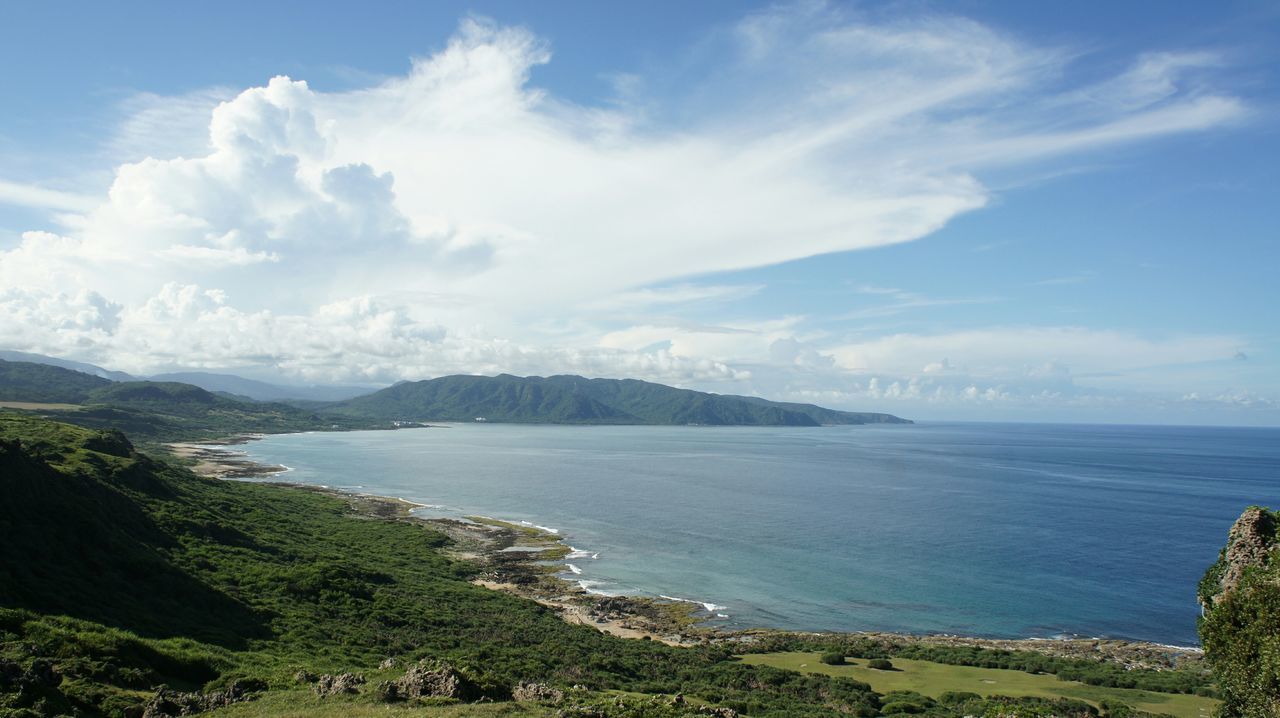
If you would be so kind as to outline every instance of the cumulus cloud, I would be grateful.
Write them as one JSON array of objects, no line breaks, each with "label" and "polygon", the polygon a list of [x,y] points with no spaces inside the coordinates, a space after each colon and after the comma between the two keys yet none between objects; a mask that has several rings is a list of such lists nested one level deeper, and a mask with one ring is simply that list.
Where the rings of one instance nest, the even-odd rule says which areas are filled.
[{"label": "cumulus cloud", "polygon": [[[592,105],[570,103],[536,86],[536,68],[553,60],[551,44],[525,30],[469,19],[440,51],[414,60],[410,72],[355,91],[325,92],[283,75],[240,93],[217,89],[171,98],[144,96],[110,145],[121,163],[106,195],[92,200],[0,181],[0,198],[74,213],[56,234],[34,232],[0,255],[4,339],[10,346],[68,353],[91,346],[103,362],[140,371],[163,365],[226,367],[268,364],[307,379],[388,380],[459,371],[568,371],[689,382],[747,381],[760,364],[819,374],[872,367],[906,377],[947,357],[969,374],[1060,361],[1074,369],[1095,365],[1074,347],[1083,337],[1067,329],[931,337],[904,335],[837,345],[816,343],[787,316],[703,326],[625,314],[674,310],[694,302],[737,302],[760,292],[759,284],[694,282],[692,277],[919,239],[990,200],[981,176],[990,169],[1222,125],[1246,113],[1242,102],[1212,87],[1213,56],[1198,54],[1146,55],[1116,77],[1083,88],[1067,82],[1072,53],[1035,46],[965,19],[941,16],[879,22],[816,3],[758,13],[708,41],[705,66],[688,70],[674,91],[650,94],[644,76],[620,84],[628,94]],[[1151,342],[1109,335],[1121,355],[1200,355],[1216,338]],[[888,305],[864,309],[862,316],[883,316],[926,306],[992,301],[986,298],[937,299],[886,289]],[[864,381],[863,390],[881,396],[922,394],[936,385]],[[575,327],[559,336],[538,333],[549,316]],[[150,134],[171,119],[171,130],[149,142]],[[200,136],[182,130],[202,118]]]}]

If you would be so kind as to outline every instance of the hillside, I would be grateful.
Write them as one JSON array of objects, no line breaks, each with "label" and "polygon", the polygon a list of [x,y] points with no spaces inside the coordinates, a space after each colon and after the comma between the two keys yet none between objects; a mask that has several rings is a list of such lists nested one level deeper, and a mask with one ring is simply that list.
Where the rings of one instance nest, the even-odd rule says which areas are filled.
[{"label": "hillside", "polygon": [[353,386],[298,386],[277,384],[245,378],[236,375],[204,372],[174,372],[148,377],[152,381],[177,382],[198,386],[211,392],[237,395],[260,401],[278,401],[291,400],[325,402],[340,401],[368,393],[370,389]]},{"label": "hillside", "polygon": [[11,361],[0,359],[0,401],[14,401],[79,404],[87,400],[93,390],[110,385],[110,380],[84,373],[47,364]]},{"label": "hillside", "polygon": [[[595,692],[612,689],[641,693],[684,693],[765,716],[826,716],[837,706],[855,715],[874,716],[880,701],[863,683],[740,665],[721,649],[676,649],[655,642],[618,639],[584,626],[569,625],[544,606],[468,583],[476,568],[448,559],[439,551],[447,539],[417,522],[362,517],[344,500],[297,489],[250,483],[206,480],[138,453],[119,432],[96,432],[24,416],[0,413],[0,586],[0,712],[28,708],[26,715],[134,715],[162,684],[183,691],[265,694],[283,708],[318,704],[311,689],[295,681],[295,674],[361,672],[369,684],[333,701],[354,703],[340,715],[389,698],[374,690],[377,677],[393,678],[419,659],[447,663],[470,688],[469,699],[511,700],[513,686],[528,681],[585,686],[572,701],[602,708],[572,715],[696,715],[695,707],[655,703],[653,712],[615,711],[618,700]],[[508,715],[555,715],[534,705]],[[390,657],[399,669],[378,668]]]},{"label": "hillside", "polygon": [[5,360],[13,362],[26,362],[49,365],[79,372],[114,381],[129,381],[138,378],[124,372],[106,369],[92,364],[34,353],[6,350],[0,350],[0,360]]},{"label": "hillside", "polygon": [[756,398],[720,395],[676,388],[637,380],[593,379],[567,375],[548,377],[517,377],[505,374],[494,377],[456,375],[415,382],[405,382],[374,393],[325,407],[326,412],[386,420],[441,421],[471,421],[479,417],[490,421],[586,424],[737,425],[809,426],[828,424],[911,423],[888,414],[841,412],[810,405],[778,403]]},{"label": "hillside", "polygon": [[217,395],[196,386],[174,382],[128,381],[117,382],[50,365],[0,360],[0,400],[54,405],[29,407],[43,415],[90,428],[115,428],[141,440],[162,441],[214,438],[248,432],[273,433],[296,431],[371,428],[384,428],[386,423],[341,416],[325,416],[286,404],[248,401]]}]

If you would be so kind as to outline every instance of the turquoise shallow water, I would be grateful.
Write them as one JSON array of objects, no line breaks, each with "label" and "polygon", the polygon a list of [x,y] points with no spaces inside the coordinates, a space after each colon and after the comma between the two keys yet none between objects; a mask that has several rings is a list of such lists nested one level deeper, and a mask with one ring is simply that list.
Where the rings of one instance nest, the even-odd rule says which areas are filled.
[{"label": "turquoise shallow water", "polygon": [[1220,549],[1232,520],[1249,504],[1280,505],[1280,429],[1042,425],[946,424],[806,428],[586,427],[488,424],[396,431],[278,435],[244,446],[254,460],[290,466],[289,480],[397,496],[432,505],[427,515],[481,514],[554,528],[578,549],[564,575],[601,592],[664,595],[707,603],[721,624],[812,630],[886,630],[1018,637],[1068,635],[1124,637],[1183,645],[1196,644],[1195,584]]}]

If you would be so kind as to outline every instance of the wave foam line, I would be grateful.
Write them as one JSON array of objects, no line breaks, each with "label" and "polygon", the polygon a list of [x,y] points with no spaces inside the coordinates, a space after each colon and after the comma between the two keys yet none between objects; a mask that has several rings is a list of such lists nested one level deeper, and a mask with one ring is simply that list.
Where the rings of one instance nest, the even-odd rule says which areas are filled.
[{"label": "wave foam line", "polygon": [[719,605],[714,603],[684,598],[665,595],[660,595],[660,598],[673,601],[680,602],[691,603],[702,607],[708,612],[714,613],[718,611],[723,611],[728,607]]}]

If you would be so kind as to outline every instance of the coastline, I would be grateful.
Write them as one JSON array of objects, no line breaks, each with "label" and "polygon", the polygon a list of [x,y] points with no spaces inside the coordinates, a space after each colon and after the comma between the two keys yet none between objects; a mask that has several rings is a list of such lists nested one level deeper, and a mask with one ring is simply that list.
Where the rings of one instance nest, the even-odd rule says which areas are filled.
[{"label": "coastline", "polygon": [[[478,565],[481,574],[471,583],[535,601],[553,610],[568,623],[585,625],[622,638],[659,641],[674,646],[719,644],[745,646],[785,637],[866,639],[885,644],[909,644],[1036,652],[1050,657],[1114,662],[1131,669],[1167,670],[1202,661],[1200,647],[1168,645],[1145,641],[1107,638],[993,638],[944,634],[913,634],[876,631],[812,632],[767,628],[729,630],[706,625],[715,612],[696,601],[671,597],[611,596],[592,593],[561,575],[573,549],[555,530],[482,516],[467,516],[463,519],[418,517],[413,512],[429,506],[402,499],[285,481],[269,481],[277,485],[325,494],[348,501],[355,513],[372,518],[418,522],[450,537],[452,545],[446,550],[453,558]],[[290,471],[290,467],[255,463],[243,452],[224,448],[260,439],[262,434],[243,434],[218,441],[177,442],[164,445],[196,473],[207,478],[260,480]]]}]

